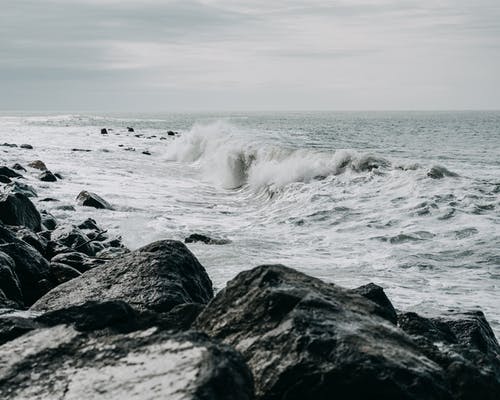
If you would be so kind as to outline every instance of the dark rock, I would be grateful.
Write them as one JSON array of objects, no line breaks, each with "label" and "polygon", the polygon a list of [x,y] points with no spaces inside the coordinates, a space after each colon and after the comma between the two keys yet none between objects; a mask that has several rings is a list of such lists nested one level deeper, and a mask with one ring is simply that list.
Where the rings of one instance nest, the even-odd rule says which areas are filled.
[{"label": "dark rock", "polygon": [[169,136],[175,136],[176,133],[173,131],[168,131],[167,134]]},{"label": "dark rock", "polygon": [[18,178],[22,177],[22,175],[9,168],[5,166],[0,166],[0,175],[2,175],[9,178]]},{"label": "dark rock", "polygon": [[12,169],[22,171],[26,171],[26,170],[23,166],[18,163],[15,163],[12,167]]},{"label": "dark rock", "polygon": [[38,232],[41,228],[41,218],[39,213],[34,205],[26,195],[19,193],[5,193],[0,195],[0,221],[8,225],[21,225]]},{"label": "dark rock", "polygon": [[450,171],[444,167],[440,166],[434,166],[428,171],[427,176],[433,179],[441,179],[445,177],[458,177],[458,174],[454,173],[455,172]]},{"label": "dark rock", "polygon": [[[30,312],[20,311],[14,308],[0,310],[0,346],[25,334],[35,329],[43,327],[41,325],[34,321],[36,314]],[[0,376],[3,370],[0,367]],[[1,298],[1,290],[0,292],[0,300]],[[0,385],[1,387],[1,380]]]},{"label": "dark rock", "polygon": [[127,249],[122,247],[108,247],[96,253],[96,258],[108,260],[110,260],[127,254],[131,252]]},{"label": "dark rock", "polygon": [[[24,304],[17,303],[7,298],[3,291],[0,288],[0,312],[4,309],[19,309],[24,308]],[[1,340],[2,333],[1,330],[2,330],[1,325],[1,320],[0,323],[0,344],[2,343]]]},{"label": "dark rock", "polygon": [[50,262],[51,274],[51,280],[55,285],[59,285],[77,277],[81,275],[79,271],[65,264],[54,262]]},{"label": "dark rock", "polygon": [[127,127],[128,132],[135,132],[134,129],[135,128],[129,127]]},{"label": "dark rock", "polygon": [[48,240],[36,233],[26,228],[22,228],[17,230],[16,231],[16,237],[17,237],[33,247],[41,254],[43,255],[46,253]]},{"label": "dark rock", "polygon": [[56,207],[57,210],[68,211],[76,211],[75,207],[74,206],[65,204],[66,205],[61,205]]},{"label": "dark rock", "polygon": [[26,196],[27,197],[37,197],[37,193],[35,189],[31,186],[27,184],[20,182],[15,181],[10,184],[6,186],[4,192],[7,193],[20,193]]},{"label": "dark rock", "polygon": [[202,234],[191,234],[189,237],[185,238],[185,243],[191,243],[200,242],[211,245],[222,245],[231,243],[231,241],[227,239],[220,239],[212,238]]},{"label": "dark rock", "polygon": [[47,170],[47,168],[44,162],[40,160],[36,160],[31,162],[28,164],[29,167],[43,171]]},{"label": "dark rock", "polygon": [[74,226],[60,226],[52,231],[51,238],[53,242],[57,242],[71,249],[76,250],[90,256],[96,255],[90,245],[90,240],[81,230]]},{"label": "dark rock", "polygon": [[15,264],[13,259],[5,253],[0,252],[0,290],[5,298],[17,304],[23,304],[23,298],[18,278],[14,271],[15,271]]},{"label": "dark rock", "polygon": [[42,210],[41,215],[41,221],[43,226],[48,230],[52,231],[52,230],[56,229],[57,225],[58,225],[57,220],[53,215],[48,212],[44,210]]},{"label": "dark rock", "polygon": [[362,286],[352,290],[354,292],[361,295],[377,304],[380,308],[377,314],[388,320],[394,324],[397,324],[397,315],[395,310],[392,304],[384,292],[383,288],[373,283],[371,283]]},{"label": "dark rock", "polygon": [[67,265],[75,269],[81,273],[83,273],[95,267],[104,263],[104,261],[99,259],[90,257],[82,253],[78,252],[71,252],[65,253],[58,254],[51,258],[51,262],[56,263],[54,262]]},{"label": "dark rock", "polygon": [[84,230],[88,230],[101,231],[102,229],[98,226],[96,221],[95,220],[91,218],[87,218],[87,219],[78,225],[78,228]]},{"label": "dark rock", "polygon": [[102,128],[101,130],[101,134],[108,134],[108,130],[106,128]]},{"label": "dark rock", "polygon": [[58,179],[62,180],[63,178],[63,176],[59,173],[55,173],[54,176]]},{"label": "dark rock", "polygon": [[76,152],[90,152],[93,150],[87,149],[74,148],[72,149],[71,150],[71,151]]},{"label": "dark rock", "polygon": [[79,193],[76,199],[79,205],[84,206],[93,207],[99,209],[106,209],[113,210],[112,206],[106,201],[96,194],[91,192],[83,191]]},{"label": "dark rock", "polygon": [[40,199],[40,202],[59,202],[59,200],[54,198],[50,198],[50,197],[48,198]]},{"label": "dark rock", "polygon": [[0,183],[2,183],[7,184],[12,183],[12,180],[6,176],[2,175],[0,175]]},{"label": "dark rock", "polygon": [[29,144],[22,144],[21,143],[20,148],[25,149],[33,149],[33,146]]},{"label": "dark rock", "polygon": [[150,155],[152,154],[148,151],[143,151],[142,154],[146,155]]},{"label": "dark rock", "polygon": [[17,238],[7,229],[0,224],[0,251],[8,255],[14,262],[14,272],[18,279],[23,296],[24,301],[27,306],[32,304],[44,294],[53,287],[50,282],[50,267],[46,259],[35,249],[23,241]]},{"label": "dark rock", "polygon": [[78,305],[90,300],[123,300],[140,310],[146,309],[164,312],[168,311],[178,304],[189,303],[207,303],[213,296],[212,284],[205,270],[192,253],[181,242],[168,240],[153,243],[128,254],[114,259],[97,268],[88,271],[80,277],[57,287],[41,299],[32,308],[36,310],[52,310],[72,305]]},{"label": "dark rock", "polygon": [[47,170],[47,171],[42,172],[38,177],[38,178],[40,181],[49,182],[55,182],[57,181],[57,177],[50,171]]},{"label": "dark rock", "polygon": [[425,355],[442,367],[447,379],[453,399],[473,400],[478,399],[492,400],[497,399],[500,392],[500,347],[483,313],[477,311],[466,313],[450,313],[443,316],[432,318],[426,318],[414,313],[403,313],[398,316],[399,326],[413,337]]},{"label": "dark rock", "polygon": [[18,144],[9,143],[4,143],[0,146],[15,148],[19,147],[16,145]]},{"label": "dark rock", "polygon": [[124,151],[130,151],[135,152],[136,150],[136,149],[132,147],[131,147],[124,148]]},{"label": "dark rock", "polygon": [[193,328],[203,331],[242,352],[254,374],[257,399],[295,400],[304,399],[391,399],[396,400],[413,399],[452,399],[447,389],[443,371],[436,363],[425,357],[405,333],[384,318],[378,315],[379,308],[377,304],[350,290],[326,283],[283,266],[261,266],[241,273],[226,286],[209,304],[194,323]]},{"label": "dark rock", "polygon": [[165,137],[160,137],[160,140],[167,140],[167,138]]},{"label": "dark rock", "polygon": [[252,380],[250,372],[239,354],[225,346],[213,343],[204,335],[193,333],[174,334],[152,329],[125,334],[104,335],[99,332],[80,332],[68,325],[57,325],[53,327],[35,330],[6,343],[0,347],[0,398],[5,400],[18,399],[73,399],[86,400],[99,398],[108,399],[174,399],[197,400],[207,399],[228,400],[249,400],[253,398]]}]

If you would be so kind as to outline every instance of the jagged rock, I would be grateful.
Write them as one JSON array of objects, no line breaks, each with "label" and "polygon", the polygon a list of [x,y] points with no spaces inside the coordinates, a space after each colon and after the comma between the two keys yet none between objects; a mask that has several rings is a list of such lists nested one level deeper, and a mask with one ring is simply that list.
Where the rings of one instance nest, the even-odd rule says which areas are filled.
[{"label": "jagged rock", "polygon": [[82,253],[78,252],[72,252],[68,253],[64,253],[58,254],[51,258],[51,262],[55,263],[59,263],[67,265],[75,269],[81,273],[85,272],[95,267],[104,263],[104,261],[99,259],[90,257]]},{"label": "jagged rock", "polygon": [[163,312],[168,311],[178,304],[189,303],[207,303],[213,296],[212,284],[204,268],[183,243],[177,241],[165,240],[150,244],[128,254],[114,259],[97,268],[88,271],[81,276],[57,287],[41,299],[32,308],[36,310],[52,310],[72,305],[78,305],[90,300],[123,300],[140,310],[148,309]]},{"label": "jagged rock", "polygon": [[227,239],[222,239],[212,238],[208,236],[202,234],[198,234],[194,233],[196,234],[191,234],[189,237],[185,238],[185,243],[191,243],[200,242],[211,245],[222,245],[231,243],[231,241]]},{"label": "jagged rock", "polygon": [[31,186],[27,184],[15,181],[10,184],[6,186],[4,192],[7,193],[19,193],[23,194],[27,197],[37,197],[37,193],[35,189]]},{"label": "jagged rock", "polygon": [[21,165],[22,164],[16,163],[12,166],[12,169],[16,170],[25,171],[27,170]]},{"label": "jagged rock", "polygon": [[352,290],[354,292],[361,295],[377,304],[381,308],[377,313],[381,316],[385,318],[394,324],[397,324],[397,315],[395,310],[392,304],[384,292],[383,288],[373,283],[367,284]]},{"label": "jagged rock", "polygon": [[40,160],[36,160],[31,162],[28,164],[29,167],[43,171],[47,170],[47,168],[44,162]]},{"label": "jagged rock", "polygon": [[37,329],[0,346],[0,398],[5,400],[18,399],[76,399],[83,400],[100,398],[107,399],[141,399],[202,400],[208,399],[227,400],[249,400],[253,398],[251,374],[239,354],[225,346],[213,343],[205,336],[193,333],[173,334],[152,329],[125,334],[102,335],[98,332],[80,332],[68,325],[57,325],[51,328]]},{"label": "jagged rock", "polygon": [[57,242],[71,249],[76,250],[90,256],[96,255],[92,247],[89,242],[90,240],[81,230],[74,226],[60,226],[52,231],[51,235],[51,239],[53,242]]},{"label": "jagged rock", "polygon": [[27,306],[32,304],[44,294],[50,290],[53,286],[50,280],[50,267],[46,259],[34,248],[18,238],[6,228],[0,224],[0,251],[8,255],[14,262],[14,272],[18,279],[23,296],[24,301]]},{"label": "jagged rock", "polygon": [[52,171],[46,170],[39,175],[38,178],[40,181],[49,182],[55,182],[57,181],[57,177],[51,172]]},{"label": "jagged rock", "polygon": [[33,146],[29,144],[22,144],[21,143],[20,148],[25,149],[31,149],[29,150],[33,149]]},{"label": "jagged rock", "polygon": [[319,280],[280,265],[260,267],[241,273],[226,286],[209,304],[193,324],[193,328],[203,331],[242,352],[254,375],[257,399],[279,399],[296,400],[303,399],[391,399],[396,400],[451,399],[446,375],[439,365],[424,355],[410,337],[386,319],[378,315],[380,308],[377,304],[354,292]]},{"label": "jagged rock", "polygon": [[34,231],[41,231],[41,216],[34,205],[27,196],[21,193],[8,193],[0,194],[0,221],[8,225],[26,226]]},{"label": "jagged rock", "polygon": [[5,166],[0,166],[0,175],[2,175],[9,178],[18,178],[22,177],[22,175],[9,168]]},{"label": "jagged rock", "polygon": [[412,336],[426,356],[441,366],[446,376],[453,399],[470,400],[480,399],[489,400],[497,399],[500,392],[500,347],[482,311],[464,312],[454,312],[438,317],[426,318],[413,312],[403,313],[398,316],[398,322],[400,327]]},{"label": "jagged rock", "polygon": [[79,205],[84,206],[93,207],[99,209],[106,209],[113,210],[112,206],[106,201],[96,194],[91,192],[83,191],[79,193],[76,199]]}]

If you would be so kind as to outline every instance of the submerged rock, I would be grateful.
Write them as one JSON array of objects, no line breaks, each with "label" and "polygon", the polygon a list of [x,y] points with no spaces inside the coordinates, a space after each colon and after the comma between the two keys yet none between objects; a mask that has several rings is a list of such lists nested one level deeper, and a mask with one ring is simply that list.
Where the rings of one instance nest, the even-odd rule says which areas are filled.
[{"label": "submerged rock", "polygon": [[168,311],[177,305],[187,303],[197,303],[206,304],[213,296],[212,284],[204,268],[182,242],[166,240],[150,244],[126,255],[118,257],[98,267],[86,272],[81,276],[57,287],[41,299],[33,306],[33,310],[52,310],[73,305],[81,304],[89,300],[123,300],[140,310]]},{"label": "submerged rock", "polygon": [[86,191],[81,191],[76,199],[79,205],[84,206],[93,207],[99,209],[107,209],[111,210],[113,209],[111,205],[101,197],[94,193]]},{"label": "submerged rock", "polygon": [[450,171],[444,167],[440,166],[434,166],[427,172],[427,176],[433,179],[441,179],[445,177],[458,177],[458,174],[454,173],[455,172]]},{"label": "submerged rock", "polygon": [[101,134],[104,134],[102,135],[107,134],[108,134],[108,130],[106,128],[102,128],[101,130]]},{"label": "submerged rock", "polygon": [[185,238],[185,243],[191,243],[200,242],[211,245],[222,245],[231,243],[232,242],[228,239],[222,239],[212,238],[208,236],[201,234],[191,234],[189,237]]},{"label": "submerged rock", "polygon": [[251,400],[253,396],[251,375],[240,355],[230,348],[212,342],[202,335],[193,333],[177,334],[156,331],[152,329],[125,334],[102,335],[98,333],[79,332],[70,326],[57,325],[49,328],[35,330],[7,343],[0,347],[0,397],[5,400],[14,399],[44,399],[55,398],[63,400],[76,399],[140,399],[203,400],[207,399],[228,400]]},{"label": "submerged rock", "polygon": [[0,221],[8,225],[24,226],[34,231],[41,231],[41,217],[37,209],[27,196],[21,193],[8,193],[0,194]]}]

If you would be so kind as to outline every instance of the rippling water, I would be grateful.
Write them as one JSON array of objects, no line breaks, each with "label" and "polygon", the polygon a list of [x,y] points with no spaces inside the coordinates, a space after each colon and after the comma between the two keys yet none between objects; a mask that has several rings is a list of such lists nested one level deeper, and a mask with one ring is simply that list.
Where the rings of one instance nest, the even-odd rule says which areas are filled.
[{"label": "rippling water", "polygon": [[[105,227],[121,235],[132,249],[158,238],[183,238],[195,232],[232,240],[230,244],[221,246],[189,245],[207,269],[217,288],[240,271],[264,263],[282,263],[323,279],[349,287],[354,287],[372,281],[383,286],[397,308],[431,313],[447,309],[482,308],[499,336],[500,328],[500,112],[393,113],[183,114],[159,115],[4,115],[0,117],[0,142],[31,143],[34,151],[0,147],[0,161],[7,164],[42,159],[53,172],[59,172],[66,178],[56,183],[41,183],[33,177],[27,178],[39,189],[40,197],[57,197],[61,203],[38,203],[58,217],[76,221],[92,215]],[[80,208],[73,212],[56,209],[62,204],[73,204],[79,190],[95,191],[116,206],[117,211],[99,211]],[[101,127],[111,128],[109,135],[100,135]],[[180,131],[177,137],[167,136],[167,130]],[[73,152],[74,148],[93,150],[89,152]],[[135,133],[127,133],[127,126],[135,127]]]}]

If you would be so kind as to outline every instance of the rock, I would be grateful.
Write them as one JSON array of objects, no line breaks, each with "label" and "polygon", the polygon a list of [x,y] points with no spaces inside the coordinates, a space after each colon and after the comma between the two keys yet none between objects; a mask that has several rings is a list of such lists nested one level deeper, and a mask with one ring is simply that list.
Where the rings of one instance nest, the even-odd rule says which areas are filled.
[{"label": "rock", "polygon": [[63,176],[59,173],[55,173],[54,175],[57,179],[62,180],[63,178]]},{"label": "rock", "polygon": [[57,220],[53,215],[48,212],[44,210],[42,210],[41,215],[41,221],[43,226],[48,230],[52,231],[52,230],[56,229],[57,225],[58,225]]},{"label": "rock", "polygon": [[12,183],[12,180],[6,176],[2,175],[0,175],[0,183],[2,183],[7,184]]},{"label": "rock", "polygon": [[43,171],[47,170],[47,168],[44,162],[40,160],[36,160],[31,162],[28,164],[29,167]]},{"label": "rock", "polygon": [[432,318],[426,318],[412,312],[399,314],[398,319],[399,326],[413,337],[425,355],[442,367],[447,379],[453,399],[479,399],[492,400],[497,399],[500,392],[500,347],[484,315],[481,311],[464,313],[449,313],[443,316]]},{"label": "rock", "polygon": [[397,324],[397,315],[395,310],[392,304],[384,292],[383,288],[373,283],[368,284],[352,290],[353,292],[361,295],[377,304],[381,309],[376,313],[394,324]]},{"label": "rock", "polygon": [[57,285],[59,285],[77,277],[78,277],[82,274],[79,271],[65,264],[55,262],[51,262],[50,265],[52,279],[50,280]]},{"label": "rock", "polygon": [[231,241],[227,239],[215,239],[202,234],[191,234],[189,237],[185,238],[185,243],[190,243],[201,242],[206,244],[215,245],[222,245],[231,243]]},{"label": "rock", "polygon": [[130,132],[136,132],[133,130],[135,129],[131,127],[127,127],[127,131]]},{"label": "rock", "polygon": [[61,205],[56,207],[57,210],[68,211],[76,211],[75,207],[74,206],[65,204],[66,205]]},{"label": "rock", "polygon": [[22,177],[22,175],[9,168],[5,166],[0,166],[0,175],[2,175],[9,178],[18,178]]},{"label": "rock", "polygon": [[91,192],[83,191],[79,193],[76,199],[79,205],[84,206],[93,207],[99,209],[106,209],[113,210],[112,206],[106,201],[96,194]]},{"label": "rock", "polygon": [[173,334],[152,329],[125,334],[102,335],[98,332],[79,332],[73,326],[57,325],[53,327],[35,330],[6,343],[0,347],[0,398],[5,400],[18,399],[73,399],[86,400],[99,398],[141,400],[146,399],[199,400],[206,399],[229,400],[249,400],[253,398],[252,381],[251,375],[240,355],[228,347],[211,342],[206,336],[194,333]]},{"label": "rock", "polygon": [[206,304],[213,296],[212,284],[204,268],[183,243],[177,241],[166,240],[153,243],[130,253],[107,262],[99,267],[88,271],[80,277],[72,280],[56,288],[41,299],[33,306],[33,310],[52,310],[73,305],[78,305],[90,300],[124,300],[139,310],[151,310],[165,312],[180,304],[189,303],[197,303]]},{"label": "rock", "polygon": [[130,252],[127,248],[108,247],[96,253],[96,258],[110,260],[124,255],[130,253]]},{"label": "rock", "polygon": [[[0,346],[25,334],[35,329],[41,328],[41,325],[34,321],[36,314],[30,312],[20,311],[14,308],[7,309],[0,309]],[[0,381],[0,386],[4,383]],[[1,290],[0,292],[0,300],[1,298]]]},{"label": "rock", "polygon": [[15,264],[13,259],[4,252],[0,252],[0,290],[5,298],[17,304],[23,304],[23,298],[18,278],[14,271],[15,271]]},{"label": "rock", "polygon": [[67,265],[75,269],[81,273],[83,273],[95,267],[104,263],[104,261],[99,259],[93,258],[79,252],[70,252],[68,253],[64,253],[58,254],[51,258],[51,262],[56,263],[54,262]]},{"label": "rock", "polygon": [[458,177],[458,174],[455,173],[450,171],[444,167],[440,166],[434,166],[428,171],[427,176],[433,179],[441,179],[445,177]]},{"label": "rock", "polygon": [[41,202],[59,202],[59,200],[58,199],[47,197],[49,198],[45,198],[38,200]]},{"label": "rock", "polygon": [[8,255],[14,261],[14,272],[18,279],[25,304],[29,306],[52,288],[50,280],[50,267],[46,259],[36,250],[31,246],[15,237],[10,231],[0,224],[0,251]]},{"label": "rock", "polygon": [[45,255],[47,248],[48,240],[36,233],[26,228],[20,228],[22,229],[17,229],[16,233],[16,237],[22,240],[37,250],[40,254]]},{"label": "rock", "polygon": [[108,134],[108,130],[106,128],[102,128],[101,130],[101,134],[104,134],[102,135],[107,134]]},{"label": "rock", "polygon": [[33,149],[33,146],[29,144],[22,144],[21,143],[20,148],[25,149]]},{"label": "rock", "polygon": [[72,149],[71,150],[71,151],[76,152],[90,152],[93,150],[87,149],[74,148]]},{"label": "rock", "polygon": [[57,242],[69,248],[69,249],[76,250],[90,256],[96,255],[90,245],[90,240],[81,230],[74,226],[60,226],[52,231],[51,238],[52,242]]},{"label": "rock", "polygon": [[4,143],[0,146],[15,148],[19,147],[16,145],[18,144],[9,143]]},{"label": "rock", "polygon": [[193,324],[193,328],[200,330],[242,352],[254,375],[257,399],[391,399],[396,400],[413,399],[451,399],[447,388],[443,370],[434,362],[426,357],[405,333],[390,322],[378,315],[379,308],[377,304],[352,291],[321,281],[280,265],[258,267],[241,273],[228,284],[209,304]]},{"label": "rock", "polygon": [[142,154],[146,155],[150,155],[152,154],[148,151],[143,151]]},{"label": "rock", "polygon": [[[23,308],[23,305],[15,302],[7,298],[3,291],[0,288],[0,312],[4,309],[18,309]],[[1,322],[0,320],[0,345],[1,343]]]},{"label": "rock", "polygon": [[15,163],[12,167],[12,169],[16,170],[25,171],[27,170],[24,167],[18,163]]},{"label": "rock", "polygon": [[168,136],[175,136],[176,133],[173,131],[169,130],[167,133]]},{"label": "rock", "polygon": [[40,181],[49,182],[55,182],[57,181],[57,177],[50,171],[46,170],[39,175],[38,178]]},{"label": "rock", "polygon": [[41,231],[41,218],[39,213],[34,205],[27,196],[21,193],[5,193],[0,195],[0,221],[8,225],[22,225],[34,231]]},{"label": "rock", "polygon": [[78,228],[83,230],[87,230],[102,231],[102,229],[98,226],[96,221],[95,220],[91,218],[87,218],[87,219],[78,225]]},{"label": "rock", "polygon": [[35,189],[31,186],[27,184],[20,182],[15,181],[5,187],[5,193],[20,193],[26,196],[27,197],[37,197],[37,193]]}]

